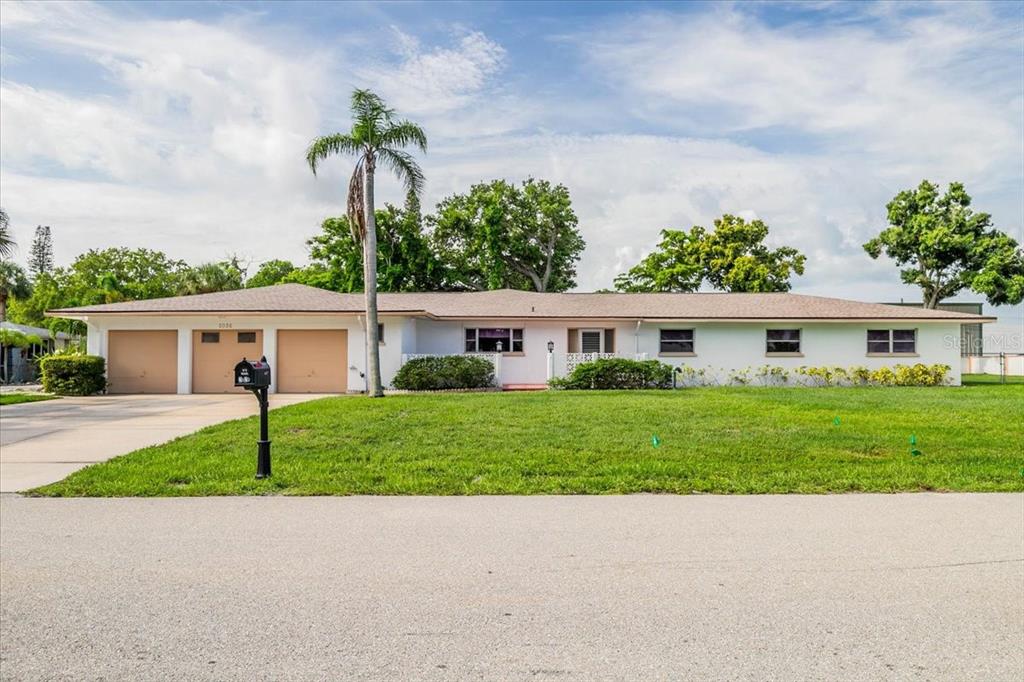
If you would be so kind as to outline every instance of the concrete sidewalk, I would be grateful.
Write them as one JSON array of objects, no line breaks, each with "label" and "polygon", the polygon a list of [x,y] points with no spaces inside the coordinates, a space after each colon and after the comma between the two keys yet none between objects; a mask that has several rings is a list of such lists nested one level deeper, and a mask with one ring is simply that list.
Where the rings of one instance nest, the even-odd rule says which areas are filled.
[{"label": "concrete sidewalk", "polygon": [[[18,491],[56,481],[85,466],[144,447],[161,443],[216,423],[259,413],[257,401],[249,394],[224,395],[152,395],[69,397],[49,401],[0,406],[0,492]],[[271,408],[323,397],[318,395],[271,395]]]},{"label": "concrete sidewalk", "polygon": [[905,494],[901,495],[356,498],[39,499],[0,497],[0,654],[4,679],[417,680],[882,680],[905,679],[1000,682],[1020,679],[1024,664],[1024,496],[1019,494]]}]

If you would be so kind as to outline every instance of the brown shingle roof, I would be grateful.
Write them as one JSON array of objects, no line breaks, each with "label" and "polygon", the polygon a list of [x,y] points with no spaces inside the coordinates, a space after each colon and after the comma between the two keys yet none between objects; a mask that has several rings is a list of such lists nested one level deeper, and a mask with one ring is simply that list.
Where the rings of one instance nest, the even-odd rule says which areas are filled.
[{"label": "brown shingle roof", "polygon": [[[962,313],[785,293],[695,293],[691,294],[543,293],[509,290],[478,292],[383,293],[379,295],[379,311],[386,314],[410,313],[442,318],[491,318],[670,319],[863,319],[988,321],[995,319]],[[115,303],[47,311],[52,316],[104,314],[128,315],[190,313],[362,313],[364,308],[362,294],[340,294],[298,284],[283,284],[274,286],[197,295]]]}]

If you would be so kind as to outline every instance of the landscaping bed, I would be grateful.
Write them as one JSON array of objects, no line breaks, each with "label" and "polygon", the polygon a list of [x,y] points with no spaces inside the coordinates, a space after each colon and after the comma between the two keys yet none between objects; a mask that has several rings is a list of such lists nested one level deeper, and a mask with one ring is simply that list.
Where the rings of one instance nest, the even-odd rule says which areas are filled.
[{"label": "landscaping bed", "polygon": [[255,481],[257,419],[249,418],[220,424],[160,446],[147,448],[76,472],[63,481],[35,490],[34,494],[60,496],[155,496],[260,494],[323,495],[380,494],[697,493],[818,493],[864,491],[1024,491],[1024,467],[1019,424],[1024,423],[1024,385],[953,388],[714,388],[661,391],[554,392],[405,395],[376,399],[346,397],[320,399],[272,411],[273,477]]}]

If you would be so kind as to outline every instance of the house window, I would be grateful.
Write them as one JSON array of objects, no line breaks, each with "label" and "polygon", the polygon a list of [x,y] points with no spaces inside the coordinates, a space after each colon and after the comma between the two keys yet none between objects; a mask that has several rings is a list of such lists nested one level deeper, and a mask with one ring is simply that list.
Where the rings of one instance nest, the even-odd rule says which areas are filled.
[{"label": "house window", "polygon": [[603,334],[602,330],[581,330],[581,341],[580,346],[583,353],[603,353]]},{"label": "house window", "polygon": [[220,332],[201,332],[201,343],[219,343],[220,339]]},{"label": "house window", "polygon": [[237,342],[241,344],[242,343],[256,343],[256,332],[237,332]]},{"label": "house window", "polygon": [[659,351],[661,354],[684,353],[694,353],[694,329],[662,329],[660,332],[660,344]]},{"label": "house window", "polygon": [[916,354],[916,329],[895,329],[893,330],[867,330],[867,354]]},{"label": "house window", "polygon": [[766,351],[768,354],[779,353],[801,353],[801,331],[798,329],[768,329],[766,332]]},{"label": "house window", "polygon": [[503,328],[467,328],[465,332],[465,352],[497,352],[499,342],[503,352],[512,352],[519,353],[523,352],[523,329]]}]

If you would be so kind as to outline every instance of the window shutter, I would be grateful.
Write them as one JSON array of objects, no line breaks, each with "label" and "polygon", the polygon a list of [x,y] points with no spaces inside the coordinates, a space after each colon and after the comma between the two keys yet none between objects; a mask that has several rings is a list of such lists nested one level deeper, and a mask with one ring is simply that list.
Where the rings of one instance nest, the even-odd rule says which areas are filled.
[{"label": "window shutter", "polygon": [[579,353],[579,329],[568,328],[567,347],[569,353]]},{"label": "window shutter", "polygon": [[604,329],[604,353],[615,353],[615,328]]}]

